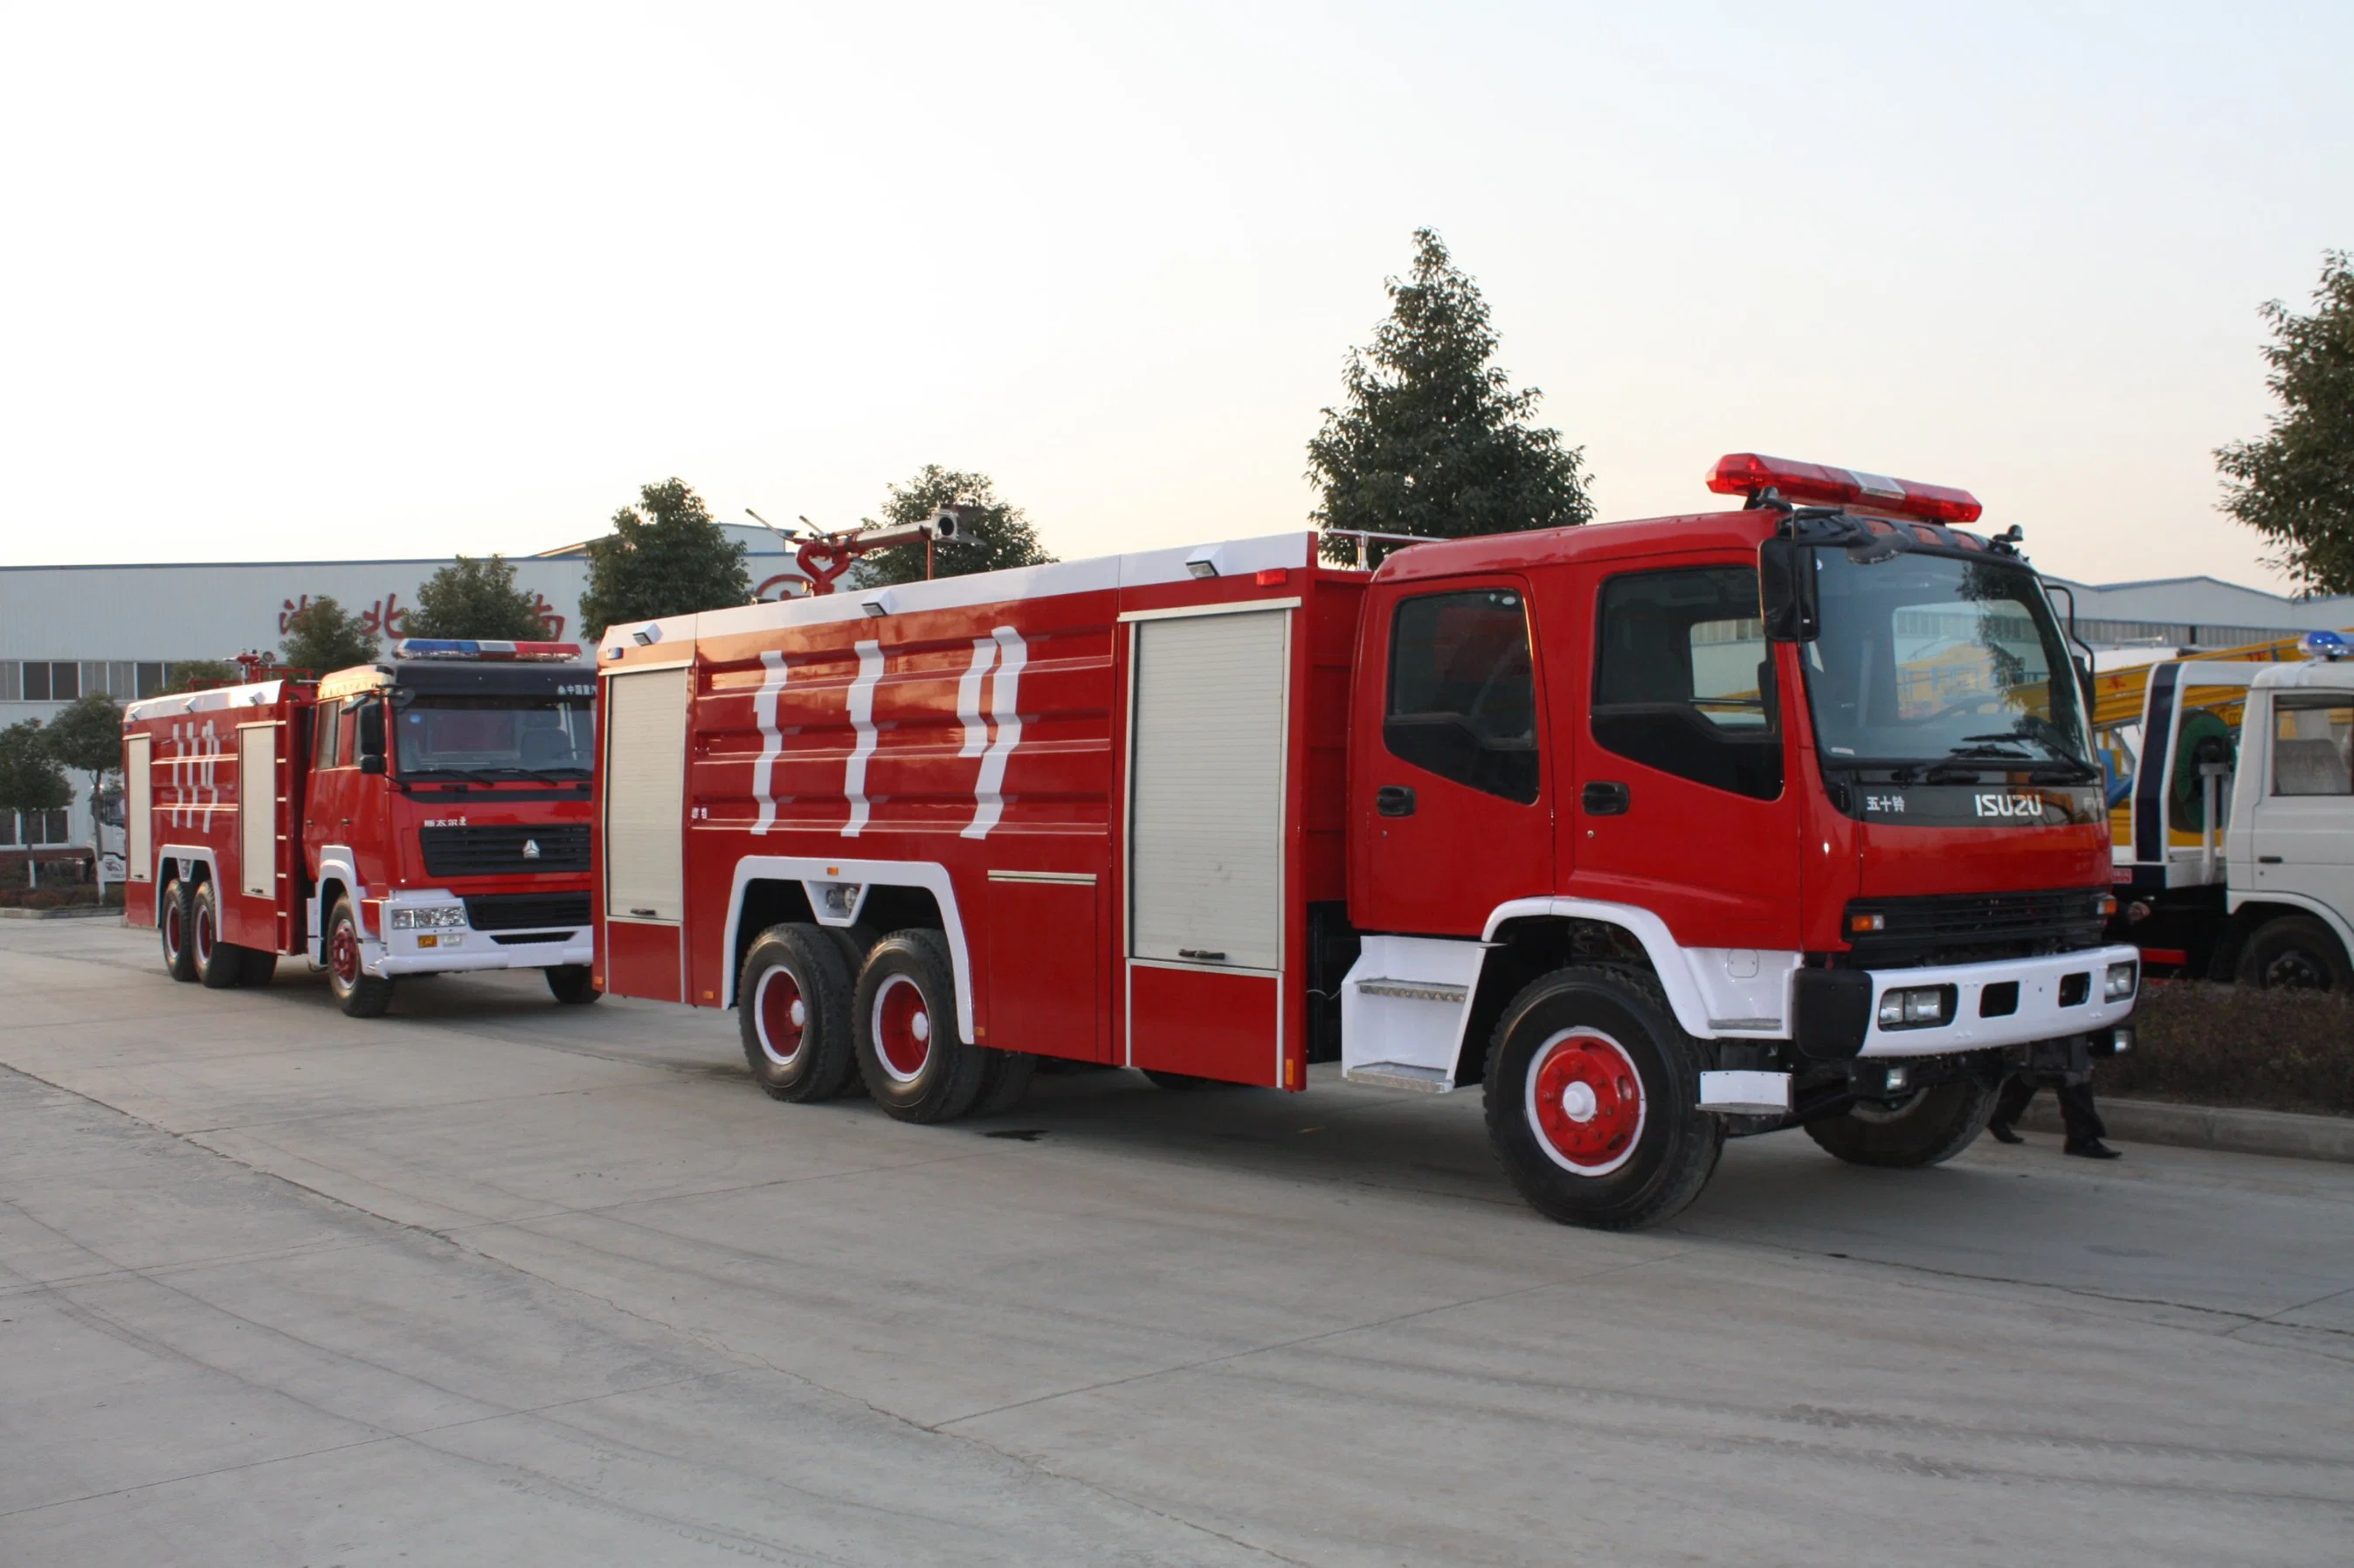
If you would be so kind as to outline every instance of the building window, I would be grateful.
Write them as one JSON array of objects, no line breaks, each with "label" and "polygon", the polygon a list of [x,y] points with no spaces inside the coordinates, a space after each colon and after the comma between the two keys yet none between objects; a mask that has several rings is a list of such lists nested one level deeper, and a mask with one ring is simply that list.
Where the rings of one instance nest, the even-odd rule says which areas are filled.
[{"label": "building window", "polygon": [[22,664],[22,700],[29,702],[72,701],[81,694],[81,665],[73,662],[27,662]]},{"label": "building window", "polygon": [[69,844],[69,812],[64,809],[20,812],[0,812],[0,847],[62,847]]},{"label": "building window", "polygon": [[0,661],[0,702],[14,702],[22,700],[21,688],[21,661]]},{"label": "building window", "polygon": [[138,662],[135,666],[135,695],[141,699],[161,694],[169,683],[168,666],[162,662]]}]

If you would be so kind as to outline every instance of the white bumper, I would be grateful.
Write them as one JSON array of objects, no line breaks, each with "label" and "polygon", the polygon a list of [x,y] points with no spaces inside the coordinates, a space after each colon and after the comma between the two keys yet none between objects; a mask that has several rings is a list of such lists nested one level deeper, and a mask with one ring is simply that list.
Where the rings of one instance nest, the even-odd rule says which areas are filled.
[{"label": "white bumper", "polygon": [[[2024,1044],[2094,1031],[2125,1022],[2134,1011],[2134,996],[2112,1002],[2102,1001],[2105,972],[2110,964],[2139,961],[2138,949],[2127,944],[2053,956],[1971,964],[1873,971],[1872,1023],[1859,1055],[1868,1058],[1940,1054]],[[1887,991],[1953,985],[1958,990],[1954,1021],[1941,1026],[1882,1029],[1878,1021],[1879,1002]],[[2019,986],[2017,1011],[1997,1017],[1981,1016],[1985,990],[2008,981]],[[2064,977],[2088,974],[2088,1001],[2062,1007],[2059,993]]]},{"label": "white bumper", "polygon": [[428,930],[396,929],[392,922],[395,910],[405,907],[463,905],[456,895],[428,891],[398,894],[387,898],[380,910],[381,939],[363,941],[362,968],[369,976],[390,978],[420,973],[585,966],[593,962],[593,937],[589,927],[561,932],[479,932],[468,925]]}]

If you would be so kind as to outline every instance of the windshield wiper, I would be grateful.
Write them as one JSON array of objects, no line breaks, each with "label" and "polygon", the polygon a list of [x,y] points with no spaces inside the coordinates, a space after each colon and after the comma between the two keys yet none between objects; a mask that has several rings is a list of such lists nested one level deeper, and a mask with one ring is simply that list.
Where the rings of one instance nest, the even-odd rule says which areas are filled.
[{"label": "windshield wiper", "polygon": [[[1985,759],[2003,761],[2035,762],[2035,758],[2028,752],[2000,746],[1973,745],[1953,748],[1948,754],[1948,759]],[[1985,737],[1967,737],[1974,739]]]}]

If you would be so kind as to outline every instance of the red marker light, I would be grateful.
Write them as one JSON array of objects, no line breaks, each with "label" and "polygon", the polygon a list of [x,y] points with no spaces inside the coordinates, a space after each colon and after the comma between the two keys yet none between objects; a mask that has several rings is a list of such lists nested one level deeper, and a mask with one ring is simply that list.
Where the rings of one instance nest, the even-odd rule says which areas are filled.
[{"label": "red marker light", "polygon": [[1870,510],[1946,524],[1968,524],[1980,519],[1984,506],[1966,491],[1829,466],[1748,453],[1734,453],[1719,459],[1705,480],[1712,493],[1751,496],[1769,487],[1792,503],[1828,505],[1859,504]]}]

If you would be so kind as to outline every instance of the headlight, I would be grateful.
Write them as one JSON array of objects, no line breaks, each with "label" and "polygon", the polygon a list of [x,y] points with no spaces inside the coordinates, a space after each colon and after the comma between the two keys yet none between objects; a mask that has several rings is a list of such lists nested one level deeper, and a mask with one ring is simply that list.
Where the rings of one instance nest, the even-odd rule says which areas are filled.
[{"label": "headlight", "polygon": [[2132,961],[2109,965],[2105,972],[2104,1000],[2111,1001],[2131,999],[2137,992],[2137,965]]},{"label": "headlight", "polygon": [[466,922],[464,906],[461,905],[395,907],[391,912],[391,928],[398,930],[440,929],[463,927]]},{"label": "headlight", "polygon": [[1884,1029],[1931,1027],[1951,1021],[1956,993],[1954,986],[1936,986],[1889,990],[1882,995],[1877,1014],[1879,1025]]}]

